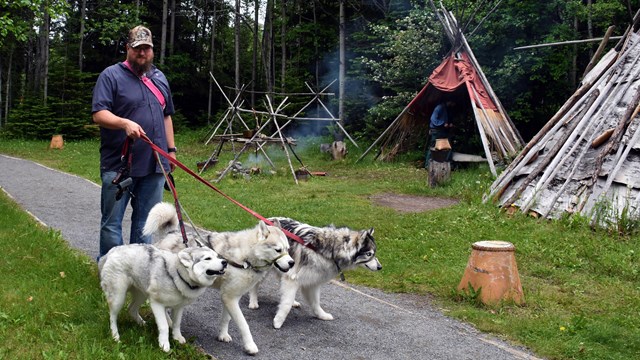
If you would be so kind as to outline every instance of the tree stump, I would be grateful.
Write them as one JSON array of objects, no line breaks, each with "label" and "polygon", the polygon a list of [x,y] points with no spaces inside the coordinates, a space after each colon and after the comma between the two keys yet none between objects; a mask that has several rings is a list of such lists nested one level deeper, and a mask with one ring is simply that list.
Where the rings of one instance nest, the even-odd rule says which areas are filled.
[{"label": "tree stump", "polygon": [[346,144],[342,141],[334,141],[331,146],[331,152],[333,161],[334,160],[343,160],[348,152],[346,146]]},{"label": "tree stump", "polygon": [[51,140],[49,148],[52,149],[62,149],[64,148],[64,144],[63,137],[62,135],[53,135]]},{"label": "tree stump", "polygon": [[434,161],[434,160],[430,158],[428,168],[428,185],[432,188],[444,183],[449,180],[451,172],[451,167],[450,162],[445,161],[445,162]]}]

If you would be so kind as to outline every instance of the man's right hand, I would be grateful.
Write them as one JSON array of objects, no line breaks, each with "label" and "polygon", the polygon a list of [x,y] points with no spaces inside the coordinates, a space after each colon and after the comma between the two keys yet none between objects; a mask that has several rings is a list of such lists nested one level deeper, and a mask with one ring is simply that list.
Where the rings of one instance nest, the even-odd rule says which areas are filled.
[{"label": "man's right hand", "polygon": [[133,139],[137,139],[146,134],[141,126],[137,123],[131,120],[127,119],[122,119],[125,121],[125,125],[124,129],[126,133],[127,136]]},{"label": "man's right hand", "polygon": [[146,134],[142,127],[137,123],[129,119],[116,116],[108,110],[100,110],[102,111],[95,112],[92,117],[94,122],[102,127],[110,129],[120,129],[124,130],[127,136],[133,139],[137,139]]}]

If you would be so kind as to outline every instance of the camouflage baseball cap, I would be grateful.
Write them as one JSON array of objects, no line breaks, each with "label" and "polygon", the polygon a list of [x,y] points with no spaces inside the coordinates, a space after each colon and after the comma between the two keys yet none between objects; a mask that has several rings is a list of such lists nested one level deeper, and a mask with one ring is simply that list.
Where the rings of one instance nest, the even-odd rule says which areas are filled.
[{"label": "camouflage baseball cap", "polygon": [[153,47],[152,36],[151,32],[147,27],[141,26],[137,26],[130,30],[128,40],[129,46],[135,48],[141,45],[148,45]]}]

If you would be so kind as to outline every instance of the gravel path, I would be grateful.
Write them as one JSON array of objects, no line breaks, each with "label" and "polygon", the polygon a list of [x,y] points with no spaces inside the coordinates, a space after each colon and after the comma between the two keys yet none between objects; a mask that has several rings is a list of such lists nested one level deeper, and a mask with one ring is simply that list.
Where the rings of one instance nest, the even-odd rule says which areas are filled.
[{"label": "gravel path", "polygon": [[[390,294],[377,290],[334,281],[323,287],[321,297],[324,309],[334,315],[335,321],[323,321],[313,318],[308,308],[293,309],[282,328],[276,331],[271,324],[277,305],[276,281],[266,281],[260,290],[261,309],[251,310],[246,307],[248,301],[246,297],[242,299],[241,306],[260,351],[254,358],[283,360],[352,359],[382,360],[397,359],[538,359],[527,350],[514,346],[476,330],[471,326],[445,316],[426,297],[402,294]],[[98,251],[99,205],[99,186],[85,179],[48,168],[33,162],[0,155],[0,188],[8,194],[23,208],[45,225],[59,230],[72,247],[82,250],[91,258],[96,258]],[[215,290],[210,290],[186,310],[182,326],[184,337],[191,338],[208,353],[221,360],[246,358],[235,323],[230,325],[230,333],[234,340],[230,343],[222,343],[215,340],[221,303]],[[108,326],[105,322],[104,335],[109,337]]]}]

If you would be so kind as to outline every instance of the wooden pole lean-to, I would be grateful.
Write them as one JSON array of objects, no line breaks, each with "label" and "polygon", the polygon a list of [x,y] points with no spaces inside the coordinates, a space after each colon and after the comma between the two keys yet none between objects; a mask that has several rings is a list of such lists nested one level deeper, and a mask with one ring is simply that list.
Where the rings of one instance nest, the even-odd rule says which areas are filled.
[{"label": "wooden pole lean-to", "polygon": [[[578,213],[590,219],[593,227],[615,222],[629,204],[635,209],[640,198],[640,185],[637,180],[638,161],[635,152],[640,136],[638,115],[640,111],[640,35],[635,31],[622,40],[622,48],[611,51],[589,70],[585,82],[530,142],[503,174],[492,185],[489,193],[483,200],[491,199],[497,201],[503,207],[518,206],[522,213],[534,212],[546,218],[557,217],[563,212]],[[605,213],[596,211],[599,203],[608,204]]]},{"label": "wooden pole lean-to", "polygon": [[498,179],[492,185],[489,193],[484,199],[485,202],[490,200],[494,201],[500,198],[515,177],[524,166],[529,163],[550,137],[556,132],[559,127],[563,126],[565,120],[570,113],[583,104],[592,92],[596,91],[601,84],[607,82],[615,75],[617,70],[622,68],[625,58],[619,56],[615,61],[608,63],[602,68],[601,72],[582,85],[530,141],[525,146]]},{"label": "wooden pole lean-to", "polygon": [[[546,188],[555,177],[563,163],[576,151],[581,144],[585,148],[578,157],[573,157],[574,163],[579,164],[592,142],[584,140],[588,132],[587,130],[592,129],[591,140],[600,133],[604,125],[604,121],[595,121],[591,119],[603,119],[607,116],[614,116],[615,107],[629,90],[634,78],[640,75],[640,69],[636,66],[638,62],[637,57],[630,68],[635,70],[623,74],[617,73],[615,78],[611,78],[597,98],[592,101],[593,105],[589,106],[590,110],[582,118],[581,122],[585,122],[587,129],[586,131],[579,128],[569,134],[574,137],[580,135],[578,139],[569,141],[565,145],[572,144],[571,150],[567,152],[567,156],[555,156],[554,159],[561,159],[560,165],[551,166],[546,170],[551,172],[547,179],[539,179],[538,186],[542,182],[540,189]],[[528,211],[534,202],[532,198],[523,208],[523,212]],[[565,153],[561,150],[557,152],[550,151],[549,154],[561,154]],[[599,168],[594,172],[599,174]],[[557,197],[555,197],[553,202],[557,201]],[[610,145],[616,142],[609,142]],[[572,180],[569,176],[568,180]]]}]

